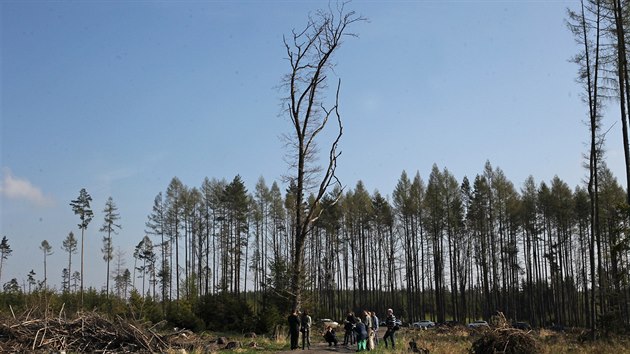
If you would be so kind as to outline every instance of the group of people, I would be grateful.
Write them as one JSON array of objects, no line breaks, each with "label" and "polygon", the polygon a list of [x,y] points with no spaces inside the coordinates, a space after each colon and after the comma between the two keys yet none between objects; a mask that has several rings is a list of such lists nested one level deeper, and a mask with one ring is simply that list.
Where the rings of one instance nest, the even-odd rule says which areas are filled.
[{"label": "group of people", "polygon": [[[379,319],[375,312],[365,310],[358,317],[351,310],[344,321],[344,340],[342,345],[348,346],[357,344],[357,352],[361,351],[372,350],[379,344]],[[312,324],[311,318],[305,310],[300,316],[299,312],[295,311],[288,317],[292,350],[299,348],[299,333],[302,332],[302,350],[306,348],[310,349],[310,331]],[[391,347],[395,348],[395,332],[399,329],[392,309],[388,309],[385,324],[387,329],[383,338],[387,349],[389,340]],[[323,334],[325,340],[329,346],[338,346],[338,341],[334,326],[327,325]]]},{"label": "group of people", "polygon": [[379,320],[375,312],[372,312],[365,310],[357,317],[353,312],[349,312],[344,322],[344,328],[345,332],[343,345],[353,345],[356,341],[357,347],[357,351],[361,351],[374,349],[378,342]]},{"label": "group of people", "polygon": [[312,320],[310,315],[308,315],[307,311],[303,311],[301,314],[296,310],[288,317],[289,329],[290,332],[291,350],[299,348],[299,337],[300,331],[302,334],[302,347],[303,351],[306,348],[310,349],[310,330],[312,326]]}]

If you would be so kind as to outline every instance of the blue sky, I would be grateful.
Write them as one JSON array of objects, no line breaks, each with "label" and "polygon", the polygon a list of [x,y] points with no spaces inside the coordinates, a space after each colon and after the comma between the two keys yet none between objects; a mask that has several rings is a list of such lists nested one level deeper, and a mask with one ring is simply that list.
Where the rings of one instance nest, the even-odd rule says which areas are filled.
[{"label": "blue sky", "polygon": [[[122,229],[113,242],[128,254],[127,266],[131,268],[133,247],[141,240],[154,197],[177,175],[187,186],[199,186],[205,177],[230,180],[239,173],[251,191],[260,175],[270,184],[287,173],[281,134],[289,131],[289,122],[281,113],[280,100],[286,93],[277,88],[288,67],[281,36],[304,26],[308,13],[327,6],[329,1],[1,1],[0,235],[7,236],[14,253],[3,266],[1,284],[16,276],[21,283],[31,269],[43,276],[43,255],[38,246],[46,238],[55,252],[49,259],[49,284],[59,285],[66,257],[60,244],[71,230],[78,236],[77,220],[68,203],[85,187],[92,196],[95,216],[86,233],[86,284],[100,289],[105,282],[105,264],[102,260],[100,228],[106,199],[111,195],[120,210]],[[530,174],[538,184],[558,176],[575,188],[585,177],[582,156],[588,136],[585,107],[580,100],[581,89],[575,82],[577,67],[568,60],[578,49],[564,23],[567,6],[577,8],[578,1],[356,1],[348,6],[370,20],[352,27],[360,38],[346,40],[335,57],[335,76],[342,79],[340,108],[344,125],[338,174],[349,189],[362,179],[367,189],[390,195],[403,169],[412,175],[417,171],[426,180],[433,164],[447,168],[460,180],[481,173],[486,160],[503,171],[518,189]],[[603,125],[613,127],[608,136],[608,164],[617,177],[622,176],[623,162],[617,114],[608,111]]]}]

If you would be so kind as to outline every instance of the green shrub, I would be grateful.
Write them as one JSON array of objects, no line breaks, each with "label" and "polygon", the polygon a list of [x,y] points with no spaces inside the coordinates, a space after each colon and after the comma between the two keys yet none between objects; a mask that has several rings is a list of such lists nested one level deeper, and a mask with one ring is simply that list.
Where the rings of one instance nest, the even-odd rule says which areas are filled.
[{"label": "green shrub", "polygon": [[207,295],[201,298],[197,305],[196,314],[205,322],[207,330],[218,331],[226,331],[249,332],[253,331],[256,327],[256,320],[250,307],[244,299],[235,296],[232,294],[222,293],[215,295]]},{"label": "green shrub", "polygon": [[184,301],[177,303],[170,303],[167,309],[166,320],[172,324],[177,327],[189,329],[195,332],[202,331],[204,328],[204,322],[193,313],[192,309],[190,304]]},{"label": "green shrub", "polygon": [[284,324],[286,321],[278,309],[274,306],[266,306],[260,313],[258,319],[255,329],[256,333],[273,333],[277,325]]}]

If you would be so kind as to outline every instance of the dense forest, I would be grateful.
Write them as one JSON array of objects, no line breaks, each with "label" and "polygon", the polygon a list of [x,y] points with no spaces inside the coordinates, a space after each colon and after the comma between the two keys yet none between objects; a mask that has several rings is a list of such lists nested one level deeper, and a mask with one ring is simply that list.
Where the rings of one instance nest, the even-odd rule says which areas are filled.
[{"label": "dense forest", "polygon": [[[597,292],[591,292],[592,276],[589,260],[590,245],[588,192],[582,187],[571,188],[559,178],[537,184],[531,176],[519,189],[500,171],[487,162],[483,171],[472,180],[457,181],[449,171],[434,165],[426,182],[418,173],[411,178],[403,171],[390,199],[377,191],[370,193],[360,181],[333,205],[327,196],[322,204],[324,209],[306,245],[304,288],[306,293],[304,306],[318,317],[342,318],[347,310],[370,308],[382,313],[390,306],[407,322],[422,319],[466,321],[489,317],[498,310],[515,320],[526,320],[537,326],[589,326],[590,295],[596,297],[598,319],[628,321],[630,290],[627,284],[628,252],[625,235],[627,225],[625,191],[606,168],[600,172],[600,221],[603,226],[595,243]],[[283,192],[276,182],[269,186],[261,177],[253,192],[248,192],[240,176],[231,181],[207,179],[198,187],[187,187],[175,176],[164,192],[158,193],[146,224],[148,236],[141,240],[133,252],[135,260],[133,271],[112,266],[113,294],[119,298],[129,298],[133,276],[138,279],[136,294],[164,304],[188,303],[198,304],[220,294],[227,294],[247,304],[255,318],[273,313],[275,319],[282,319],[288,308],[290,260],[293,246],[291,209],[292,187]],[[77,281],[64,277],[61,287],[64,293],[77,292]],[[20,291],[20,287],[9,282],[4,292]],[[111,248],[103,247],[104,255],[112,257]],[[73,244],[70,234],[63,245]],[[104,246],[112,242],[105,236]],[[73,253],[68,251],[69,264]]]},{"label": "dense forest", "polygon": [[[305,306],[321,317],[341,318],[348,309],[372,308],[382,313],[389,306],[407,321],[429,318],[441,322],[487,318],[499,310],[514,319],[526,320],[537,326],[557,324],[576,326],[588,326],[592,278],[589,257],[592,239],[589,234],[589,197],[585,188],[572,189],[559,178],[538,184],[530,177],[518,190],[502,172],[487,163],[483,172],[471,180],[457,181],[448,171],[434,166],[426,183],[418,173],[412,178],[403,172],[390,199],[377,192],[369,193],[360,181],[336,203],[324,197],[322,213],[306,246],[304,288],[308,294]],[[166,299],[200,297],[209,293],[225,292],[250,299],[255,312],[270,305],[264,301],[269,297],[286,295],[293,244],[291,210],[292,188],[282,192],[275,182],[269,188],[262,177],[250,195],[238,176],[231,181],[205,180],[200,187],[187,188],[175,177],[163,195],[159,193],[147,224],[159,247],[158,255],[151,252],[150,239],[143,240],[136,250],[153,297]],[[628,255],[625,234],[627,223],[624,190],[608,170],[602,169],[600,176],[600,220],[602,227],[595,243],[598,318],[614,317],[627,320],[630,291],[627,285]]]},{"label": "dense forest", "polygon": [[[24,306],[44,298],[49,305],[95,308],[159,321],[164,318],[189,327],[212,328],[219,319],[232,318],[237,330],[250,328],[265,332],[284,322],[289,311],[298,304],[318,318],[342,319],[348,311],[371,309],[382,315],[388,307],[406,322],[429,319],[442,323],[488,319],[499,310],[512,320],[527,321],[536,327],[573,326],[619,330],[630,327],[629,241],[630,157],[627,130],[630,95],[625,38],[628,4],[619,0],[582,2],[578,10],[568,12],[567,24],[580,48],[573,60],[578,66],[578,81],[583,84],[587,123],[584,135],[589,144],[584,158],[586,180],[583,186],[569,186],[559,177],[541,183],[532,176],[518,186],[488,161],[477,175],[457,180],[446,167],[433,166],[428,176],[401,174],[393,191],[369,191],[360,180],[353,187],[333,182],[342,121],[337,112],[340,82],[336,100],[320,122],[322,129],[329,116],[338,118],[340,132],[331,149],[328,168],[318,190],[306,188],[314,170],[313,149],[296,151],[297,178],[289,178],[283,188],[277,181],[269,185],[262,177],[250,192],[239,175],[229,180],[207,178],[198,186],[185,186],[176,176],[155,198],[146,220],[146,235],[133,250],[134,265],[131,270],[124,267],[120,254],[115,254],[111,236],[119,230],[117,208],[111,197],[106,204],[103,232],[103,259],[107,262],[108,282],[103,293],[88,288],[84,295],[82,273],[72,269],[79,242],[71,232],[62,244],[69,258],[58,294],[50,288],[50,280],[39,284],[29,275],[28,288],[19,285],[15,278],[4,285],[3,305]],[[292,70],[288,77],[293,103],[298,96],[317,103],[316,89],[331,66],[326,61],[336,48],[346,26],[363,20],[350,14],[333,23],[325,15],[285,42]],[[619,103],[626,156],[626,187],[621,185],[605,164],[604,103]],[[301,148],[303,140],[314,141],[319,128],[306,124],[311,110],[301,111],[300,105],[288,106]],[[81,238],[92,218],[91,197],[85,189],[70,205],[80,219]],[[6,236],[0,245],[0,271],[12,252]],[[300,63],[312,41],[320,44],[313,63]],[[308,83],[303,94],[295,94],[296,83]],[[46,256],[50,251],[50,244],[42,242],[40,248]],[[317,30],[306,42],[298,35]],[[300,131],[314,134],[300,137]]]}]

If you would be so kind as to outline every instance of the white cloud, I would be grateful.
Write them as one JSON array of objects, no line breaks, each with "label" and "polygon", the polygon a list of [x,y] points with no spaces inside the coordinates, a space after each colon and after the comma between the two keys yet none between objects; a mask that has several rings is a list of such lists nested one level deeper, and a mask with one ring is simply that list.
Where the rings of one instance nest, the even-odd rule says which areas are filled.
[{"label": "white cloud", "polygon": [[44,207],[53,205],[53,201],[52,198],[45,196],[39,188],[33,185],[30,181],[13,176],[12,172],[7,167],[3,171],[4,176],[0,184],[0,195],[10,199],[21,200],[25,200],[35,204],[35,205]]}]

